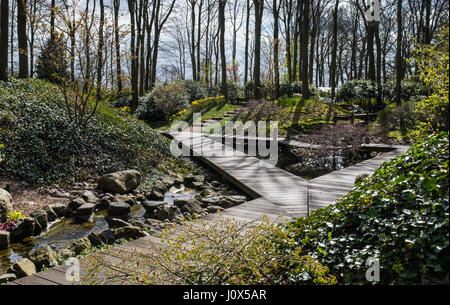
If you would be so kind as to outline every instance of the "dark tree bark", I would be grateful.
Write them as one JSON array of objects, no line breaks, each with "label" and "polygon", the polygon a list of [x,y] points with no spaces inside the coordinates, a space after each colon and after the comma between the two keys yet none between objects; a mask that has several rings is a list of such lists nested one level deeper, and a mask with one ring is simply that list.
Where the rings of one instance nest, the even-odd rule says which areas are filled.
[{"label": "dark tree bark", "polygon": [[245,42],[244,61],[244,85],[247,84],[248,80],[248,73],[249,67],[248,63],[249,49],[249,27],[250,17],[251,7],[250,0],[247,0],[246,11],[246,18],[245,37]]},{"label": "dark tree bark", "polygon": [[255,8],[255,39],[254,62],[254,69],[253,76],[255,88],[254,89],[254,98],[259,99],[261,98],[261,87],[260,72],[261,50],[261,36],[262,18],[264,6],[264,0],[253,0]]},{"label": "dark tree bark", "polygon": [[330,76],[331,94],[331,99],[333,100],[335,99],[336,83],[336,68],[337,46],[338,43],[337,38],[337,32],[338,12],[339,0],[336,0],[333,12],[333,27],[332,32],[333,38],[333,42],[331,58]]},{"label": "dark tree bark", "polygon": [[301,60],[302,68],[300,73],[300,77],[302,82],[302,99],[309,99],[310,95],[309,91],[308,72],[308,56],[309,34],[309,22],[310,0],[304,0],[303,19],[301,35],[301,42],[302,46],[301,53]]},{"label": "dark tree bark", "polygon": [[280,5],[279,0],[273,0],[272,12],[274,20],[274,77],[275,87],[274,98],[278,100],[280,93],[279,94],[280,87],[279,63],[279,15]]},{"label": "dark tree bark", "polygon": [[100,15],[99,32],[98,37],[99,41],[98,43],[97,64],[97,81],[96,96],[98,102],[102,99],[102,77],[103,63],[104,57],[103,59],[104,38],[104,34],[103,32],[105,15],[104,8],[104,2],[103,0],[99,0],[100,8]]},{"label": "dark tree bark", "polygon": [[128,6],[130,14],[130,24],[131,30],[130,28],[131,40],[131,50],[130,54],[131,58],[131,78],[132,96],[132,100],[131,107],[133,112],[135,111],[138,105],[138,71],[137,67],[136,44],[136,37],[135,12],[136,0],[128,0]]},{"label": "dark tree bark", "polygon": [[17,30],[18,36],[19,58],[19,78],[26,78],[29,76],[28,67],[28,49],[27,26],[27,22],[26,7],[27,3],[26,0],[17,0],[18,7],[17,16],[17,23],[18,21]]},{"label": "dark tree bark", "polygon": [[51,8],[50,17],[50,38],[53,43],[55,40],[55,11],[56,7],[55,6],[55,0],[51,0],[51,5],[50,10]]},{"label": "dark tree bark", "polygon": [[220,46],[221,68],[221,87],[222,95],[224,95],[226,101],[228,99],[227,85],[226,80],[227,82],[226,75],[226,66],[225,43],[225,12],[226,0],[219,0],[219,20],[220,36],[219,34]]},{"label": "dark tree bark", "polygon": [[9,28],[9,5],[8,0],[1,0],[0,7],[0,45],[2,46],[0,49],[0,80],[7,81],[8,56],[8,40],[9,36],[8,32]]},{"label": "dark tree bark", "polygon": [[123,87],[122,82],[121,61],[120,43],[119,38],[119,27],[118,23],[119,15],[120,4],[120,0],[114,0],[113,4],[114,12],[114,32],[115,46],[116,66],[117,84],[118,94],[122,93]]},{"label": "dark tree bark", "polygon": [[401,83],[403,75],[402,58],[402,33],[403,29],[402,20],[402,0],[397,0],[397,32],[398,34],[397,39],[396,62],[396,89],[395,91],[396,95],[395,100],[397,105],[400,106],[401,104]]}]

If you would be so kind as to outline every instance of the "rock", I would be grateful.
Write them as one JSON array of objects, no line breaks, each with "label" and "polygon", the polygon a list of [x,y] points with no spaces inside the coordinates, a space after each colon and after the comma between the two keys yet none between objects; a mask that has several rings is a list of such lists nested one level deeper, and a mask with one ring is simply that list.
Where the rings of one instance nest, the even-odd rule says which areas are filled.
[{"label": "rock", "polygon": [[70,194],[67,192],[63,192],[56,189],[51,189],[53,190],[50,190],[49,194],[51,197],[60,198],[70,198]]},{"label": "rock", "polygon": [[207,207],[207,212],[210,213],[215,213],[219,212],[224,211],[224,208],[220,206],[211,205]]},{"label": "rock", "polygon": [[107,229],[98,234],[103,243],[108,244],[113,244],[115,240],[114,235],[114,231],[110,229]]},{"label": "rock", "polygon": [[180,197],[174,199],[174,205],[180,208],[181,212],[185,212],[194,213],[194,212],[199,213],[203,212],[203,210],[196,199],[188,197]]},{"label": "rock", "polygon": [[129,220],[131,221],[129,222],[131,226],[135,226],[141,228],[139,229],[144,229],[148,227],[149,226],[145,224],[145,223],[141,221],[136,219],[131,219],[133,220]]},{"label": "rock", "polygon": [[50,222],[55,221],[58,217],[58,216],[50,205],[47,205],[42,208],[46,213],[47,215],[47,220]]},{"label": "rock", "polygon": [[94,209],[99,210],[104,210],[108,209],[111,202],[111,200],[104,198],[103,198],[98,201],[97,200],[96,208]]},{"label": "rock", "polygon": [[108,208],[108,213],[107,217],[114,218],[128,219],[131,211],[130,206],[129,204],[122,202],[112,202]]},{"label": "rock", "polygon": [[85,238],[81,238],[74,241],[67,247],[66,248],[66,249],[74,252],[76,256],[77,255],[80,254],[83,250],[91,248],[92,245],[90,241],[86,236]]},{"label": "rock", "polygon": [[162,221],[155,219],[148,218],[147,220],[146,218],[146,221],[150,226],[154,226],[158,225],[162,223]]},{"label": "rock", "polygon": [[213,180],[215,181],[211,181],[211,185],[214,187],[219,187],[221,185],[219,181]]},{"label": "rock", "polygon": [[192,187],[199,190],[203,189],[204,185],[204,183],[203,182],[199,182],[195,181],[196,182],[192,182]]},{"label": "rock", "polygon": [[53,203],[55,204],[50,204],[49,206],[56,214],[58,218],[60,218],[64,216],[66,212],[67,207],[68,206],[62,203]]},{"label": "rock", "polygon": [[133,198],[125,195],[121,195],[119,194],[115,196],[114,195],[113,201],[116,202],[124,202],[132,206],[135,205],[136,202],[135,201]]},{"label": "rock", "polygon": [[153,190],[158,192],[162,194],[164,194],[168,189],[168,188],[163,182],[158,180],[158,181],[155,182],[153,186]]},{"label": "rock", "polygon": [[81,196],[81,198],[85,201],[89,203],[97,203],[95,202],[99,199],[92,193],[94,192],[89,191],[85,191]]},{"label": "rock", "polygon": [[13,210],[12,197],[9,192],[1,188],[0,189],[0,222],[5,222],[7,221],[7,217]]},{"label": "rock", "polygon": [[216,205],[220,206],[227,209],[239,204],[243,203],[246,201],[246,197],[244,196],[235,195],[233,196],[221,196],[219,202],[216,203]]},{"label": "rock", "polygon": [[172,177],[168,175],[166,175],[162,177],[160,181],[167,187],[165,188],[170,188],[171,186],[175,184],[175,178]]},{"label": "rock", "polygon": [[27,276],[30,276],[36,273],[36,268],[32,261],[26,258],[22,258],[9,267],[7,273],[13,273],[19,278]]},{"label": "rock", "polygon": [[150,192],[146,193],[145,197],[146,196],[148,200],[163,200],[165,197],[164,192],[165,191],[161,192],[155,189],[154,189]]},{"label": "rock", "polygon": [[204,198],[202,198],[201,202],[203,203],[202,206],[205,207],[209,206],[210,205],[218,205],[216,204],[220,201],[220,197],[218,196],[208,196]]},{"label": "rock", "polygon": [[146,196],[145,196],[142,194],[137,194],[135,200],[138,202],[142,202],[146,200]]},{"label": "rock", "polygon": [[42,269],[42,267],[49,267],[54,266],[58,264],[57,255],[57,253],[50,247],[46,245],[41,247],[33,249],[29,254],[29,258],[36,266],[38,270]]},{"label": "rock", "polygon": [[25,238],[32,236],[33,236],[35,228],[35,223],[37,223],[34,219],[30,217],[26,217],[26,218],[19,220],[19,221],[16,228],[11,232],[10,231],[11,237],[11,241],[14,242],[21,241]]},{"label": "rock", "polygon": [[368,177],[369,177],[369,174],[365,173],[358,175],[355,177],[354,184],[355,185],[361,182]]},{"label": "rock", "polygon": [[148,213],[152,213],[158,206],[162,206],[167,203],[159,201],[143,201],[141,204]]},{"label": "rock", "polygon": [[73,251],[68,249],[64,249],[60,251],[60,255],[65,259],[69,259],[68,258],[76,256],[76,253]]},{"label": "rock", "polygon": [[42,210],[36,210],[32,212],[30,216],[36,219],[37,223],[38,222],[42,229],[43,229],[47,228],[48,222],[47,215],[46,211]]},{"label": "rock", "polygon": [[241,204],[247,201],[247,198],[244,196],[236,195],[232,195],[234,196],[227,196],[226,198],[234,203],[235,205],[240,204]]},{"label": "rock", "polygon": [[39,222],[35,219],[34,220],[34,227],[33,236],[37,236],[40,235],[43,230],[43,229]]},{"label": "rock", "polygon": [[92,232],[88,235],[88,239],[90,240],[92,246],[98,247],[99,246],[102,244],[103,244],[103,242],[99,235],[99,234]]},{"label": "rock", "polygon": [[109,192],[123,194],[127,193],[134,189],[140,184],[141,178],[141,174],[136,170],[127,170],[108,174],[103,176],[98,179],[98,183],[97,188],[98,188],[106,192]]},{"label": "rock", "polygon": [[126,226],[114,230],[114,237],[116,240],[119,239],[137,239],[137,238],[145,236],[141,231],[139,227],[133,226]]},{"label": "rock", "polygon": [[72,210],[73,211],[75,211],[81,206],[85,203],[84,199],[80,197],[77,197],[69,203],[68,208]]},{"label": "rock", "polygon": [[9,247],[10,243],[10,233],[7,231],[0,230],[0,250],[7,249]]},{"label": "rock", "polygon": [[106,218],[107,221],[110,228],[118,228],[127,226],[131,226],[131,224],[118,218]]},{"label": "rock", "polygon": [[17,278],[15,274],[13,273],[6,273],[2,275],[0,275],[0,284],[2,284],[10,282],[17,280]]},{"label": "rock", "polygon": [[199,182],[204,183],[205,179],[206,178],[202,175],[188,175],[184,178],[184,182],[190,185],[195,182]]},{"label": "rock", "polygon": [[76,210],[75,215],[75,221],[79,223],[83,223],[89,221],[93,213],[95,208],[95,204],[91,203],[85,203]]},{"label": "rock", "polygon": [[164,221],[165,219],[170,220],[174,218],[177,214],[181,214],[181,213],[178,207],[174,206],[170,206],[170,207],[166,204],[162,204],[164,205],[159,205],[151,212],[146,212],[144,215],[145,218],[152,218]]}]

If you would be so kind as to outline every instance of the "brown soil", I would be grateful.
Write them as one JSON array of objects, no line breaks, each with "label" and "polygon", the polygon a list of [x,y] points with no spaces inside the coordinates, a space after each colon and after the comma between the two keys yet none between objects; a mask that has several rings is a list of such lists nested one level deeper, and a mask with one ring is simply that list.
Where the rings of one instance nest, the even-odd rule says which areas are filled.
[{"label": "brown soil", "polygon": [[15,211],[20,211],[28,216],[32,211],[39,209],[48,204],[60,202],[61,203],[68,203],[68,199],[60,198],[54,198],[42,191],[40,187],[35,186],[18,181],[7,178],[0,177],[0,187],[5,189],[8,184],[10,187],[10,193],[13,199],[13,207]]}]

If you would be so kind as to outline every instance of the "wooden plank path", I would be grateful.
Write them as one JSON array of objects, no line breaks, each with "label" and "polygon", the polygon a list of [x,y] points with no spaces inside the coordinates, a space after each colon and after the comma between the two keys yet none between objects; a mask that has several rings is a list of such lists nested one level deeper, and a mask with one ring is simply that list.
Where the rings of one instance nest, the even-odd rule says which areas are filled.
[{"label": "wooden plank path", "polygon": [[[354,165],[308,181],[281,169],[263,160],[252,157],[225,145],[213,138],[201,133],[183,132],[170,133],[174,140],[182,145],[204,162],[255,199],[229,209],[217,214],[210,214],[204,218],[207,222],[225,218],[232,218],[243,222],[259,220],[265,215],[273,222],[285,222],[294,217],[302,217],[311,211],[330,204],[334,202],[353,188],[355,177],[364,173],[371,174],[384,162],[406,151],[408,146],[386,146],[375,144],[374,148],[390,151],[381,155]],[[160,233],[138,239],[114,248],[112,252],[99,254],[103,261],[107,262],[107,267],[119,270],[123,260],[118,256],[125,251],[139,250],[149,256],[164,245],[159,237]],[[40,272],[32,276],[22,278],[8,284],[10,285],[69,285],[73,283],[66,280],[66,272],[69,266],[62,265]],[[131,278],[124,277],[121,282],[113,282],[101,269],[95,276],[104,284],[134,284]],[[80,261],[81,270],[80,277],[85,276],[87,271],[82,267],[87,265],[87,258]],[[295,146],[302,146],[306,143],[288,141]],[[181,226],[176,229],[180,232],[184,229]]]}]

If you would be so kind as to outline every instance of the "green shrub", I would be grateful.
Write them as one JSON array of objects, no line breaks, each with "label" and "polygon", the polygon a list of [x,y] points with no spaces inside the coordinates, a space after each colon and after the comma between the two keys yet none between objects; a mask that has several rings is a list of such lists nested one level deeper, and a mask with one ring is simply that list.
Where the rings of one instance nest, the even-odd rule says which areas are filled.
[{"label": "green shrub", "polygon": [[307,218],[298,219],[289,224],[292,235],[301,246],[304,254],[315,258],[322,264],[329,267],[332,274],[336,275],[339,281],[346,283],[369,283],[364,279],[367,268],[365,264],[369,257],[379,257],[381,284],[413,284],[448,283],[449,257],[449,185],[448,175],[449,147],[448,132],[430,137],[412,147],[405,153],[385,163],[370,177],[357,184],[354,189],[335,204],[315,211]]},{"label": "green shrub", "polygon": [[149,93],[139,99],[139,104],[136,110],[136,115],[138,119],[143,120],[148,122],[161,121],[165,120],[166,119],[166,115],[162,109],[156,103],[151,93]]},{"label": "green shrub", "polygon": [[208,97],[208,91],[204,84],[200,82],[192,80],[181,80],[181,82],[184,86],[189,96],[189,102],[191,103],[196,100],[202,99]]},{"label": "green shrub", "polygon": [[62,36],[58,37],[53,41],[49,39],[48,40],[42,50],[41,53],[37,59],[36,73],[39,78],[47,80],[54,83],[60,83],[62,78],[66,78],[68,74],[67,67],[68,64],[65,55],[65,42]]},{"label": "green shrub", "polygon": [[[270,222],[266,217],[252,222],[241,222],[231,219],[223,219],[215,221],[197,221],[186,223],[182,231],[175,227],[162,233],[161,240],[165,247],[148,247],[144,253],[138,250],[132,251],[117,251],[110,250],[110,254],[119,257],[122,261],[119,268],[108,268],[108,263],[100,254],[88,258],[87,268],[91,274],[97,274],[98,270],[105,271],[111,281],[119,283],[125,274],[130,275],[129,279],[134,283],[145,284],[201,284],[205,285],[280,284],[336,284],[335,277],[329,274],[329,270],[310,258],[304,255],[282,227]],[[82,279],[82,284],[97,284],[100,279],[91,276],[87,276]],[[286,247],[280,248],[281,243]]]},{"label": "green shrub", "polygon": [[75,125],[68,117],[63,99],[54,85],[35,79],[20,80],[10,79],[8,83],[0,82],[0,141],[4,146],[2,150],[3,160],[0,165],[1,175],[36,184],[67,183],[85,178],[91,173],[102,174],[119,170],[134,168],[140,170],[143,174],[152,173],[156,165],[170,157],[168,142],[145,124],[117,109],[113,109],[101,103],[97,112],[86,125]]}]

